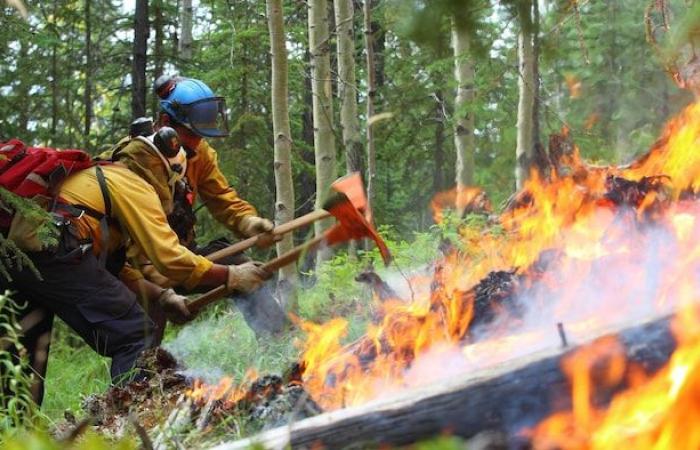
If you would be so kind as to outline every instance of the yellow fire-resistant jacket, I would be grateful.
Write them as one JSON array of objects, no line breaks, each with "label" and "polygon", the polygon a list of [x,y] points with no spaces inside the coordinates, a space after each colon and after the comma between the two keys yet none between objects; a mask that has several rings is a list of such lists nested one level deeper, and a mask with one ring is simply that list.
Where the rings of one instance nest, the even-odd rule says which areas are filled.
[{"label": "yellow fire-resistant jacket", "polygon": [[[219,168],[218,163],[217,153],[203,138],[191,157],[187,161],[186,177],[195,196],[200,195],[203,202],[216,220],[238,235],[240,221],[243,217],[258,214],[253,206],[239,197],[236,191],[231,187]],[[151,184],[157,193],[166,212],[172,211],[172,190],[170,182],[172,175],[165,166],[159,156],[153,153],[153,149],[143,142],[137,139],[133,139],[118,152],[118,159]],[[121,141],[116,148],[125,142]]]},{"label": "yellow fire-resistant jacket", "polygon": [[[204,273],[212,267],[212,263],[203,257],[194,254],[180,244],[178,238],[169,225],[154,188],[126,167],[116,164],[102,167],[107,184],[111,201],[111,216],[116,223],[110,226],[108,250],[113,251],[126,244],[130,237],[131,243],[150,259],[159,272],[188,288],[196,287]],[[70,176],[63,184],[59,196],[69,204],[82,205],[101,213],[105,211],[103,196],[96,177],[95,169],[91,168]],[[100,248],[101,238],[100,225],[98,220],[86,214],[75,221],[80,238],[91,238],[94,243],[94,250],[97,255],[104,250]]]}]

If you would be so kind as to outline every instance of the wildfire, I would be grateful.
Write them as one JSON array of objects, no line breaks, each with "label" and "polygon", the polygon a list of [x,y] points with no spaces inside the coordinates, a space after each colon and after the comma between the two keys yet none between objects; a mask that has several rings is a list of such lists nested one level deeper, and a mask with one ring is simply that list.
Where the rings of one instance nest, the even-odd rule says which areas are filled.
[{"label": "wildfire", "polygon": [[[700,284],[700,203],[695,200],[700,187],[700,103],[690,106],[667,126],[661,138],[645,156],[629,166],[593,167],[582,162],[577,151],[561,156],[549,174],[534,173],[500,216],[490,216],[491,226],[487,230],[461,229],[461,244],[435,263],[433,279],[414,279],[414,298],[385,300],[361,339],[346,343],[347,321],[339,317],[322,325],[300,322],[307,335],[300,363],[304,388],[325,411],[358,404],[410,387],[493,365],[519,356],[560,345],[554,331],[558,322],[564,323],[570,341],[589,340],[613,325],[676,311],[682,305],[696,302]],[[572,411],[555,415],[533,430],[536,445],[543,448],[700,448],[700,433],[681,425],[698,417],[700,386],[700,328],[693,312],[678,317],[679,347],[666,369],[649,376],[626,362],[619,343],[605,339],[567,359],[564,370],[572,379]],[[481,190],[467,189],[438,195],[432,202],[436,222],[444,218],[444,208],[456,205],[457,211],[490,210]],[[607,412],[597,409],[591,400],[597,387],[626,383],[631,388],[613,401]],[[236,389],[216,387],[236,399]],[[688,447],[678,447],[680,432]]]},{"label": "wildfire", "polygon": [[247,387],[250,383],[258,377],[257,371],[253,369],[249,369],[244,376],[242,382],[238,383],[231,377],[222,377],[216,385],[210,385],[205,383],[198,379],[194,381],[194,386],[187,393],[189,397],[201,403],[216,401],[221,401],[223,408],[229,408],[245,398],[249,391]]},{"label": "wildfire", "polygon": [[[575,353],[565,361],[565,369],[572,381],[572,395],[573,411],[557,413],[540,424],[535,430],[533,442],[535,448],[580,449],[617,449],[621,448],[690,450],[700,448],[700,432],[694,425],[700,416],[700,317],[696,308],[688,306],[675,319],[674,333],[680,345],[674,353],[668,365],[649,379],[640,369],[626,366],[623,353],[615,342],[598,342]],[[593,384],[594,366],[603,367],[610,375],[607,379],[598,381],[598,386],[607,387],[619,384],[625,375],[629,389],[615,397],[607,410],[601,410],[594,407],[591,401],[595,388]]]},{"label": "wildfire", "polygon": [[[324,325],[308,325],[309,335],[302,358],[305,363],[304,386],[325,410],[358,404],[422,382],[411,374],[422,358],[434,358],[435,348],[462,348],[460,366],[466,369],[482,367],[553,345],[551,334],[542,331],[562,320],[574,339],[589,337],[609,325],[628,319],[669,311],[681,304],[697,285],[694,275],[700,267],[700,207],[691,199],[700,184],[700,152],[694,151],[700,138],[700,105],[692,105],[668,125],[660,141],[642,159],[627,167],[589,167],[579,159],[577,150],[562,159],[563,168],[544,175],[535,173],[497,222],[501,232],[462,231],[464,251],[454,251],[436,264],[431,287],[411,301],[400,299],[382,303],[381,320],[369,325],[364,338],[343,346],[346,324],[341,318]],[[515,307],[500,304],[480,305],[473,287],[491,273],[516,269]],[[477,190],[458,196],[456,190],[436,197],[433,202],[434,216],[440,221],[444,207],[458,197],[470,199],[456,207],[461,210],[482,194]],[[486,314],[495,316],[482,330],[474,329],[474,321]]]}]

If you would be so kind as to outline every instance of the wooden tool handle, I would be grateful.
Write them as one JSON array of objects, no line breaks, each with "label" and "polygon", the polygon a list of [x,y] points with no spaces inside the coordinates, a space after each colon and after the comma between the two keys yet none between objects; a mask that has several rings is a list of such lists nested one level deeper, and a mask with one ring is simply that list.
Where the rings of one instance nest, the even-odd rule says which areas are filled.
[{"label": "wooden tool handle", "polygon": [[[277,258],[269,261],[261,267],[271,273],[295,261],[300,255],[317,247],[325,239],[325,235],[320,235],[298,246]],[[187,306],[188,310],[192,313],[196,313],[205,307],[225,297],[227,295],[225,284],[210,290],[196,298],[188,301]]]},{"label": "wooden tool handle", "polygon": [[286,253],[276,258],[269,261],[262,265],[262,268],[269,272],[273,272],[289,264],[298,259],[300,255],[313,249],[319,245],[325,238],[325,235],[320,235],[298,246]]},{"label": "wooden tool handle", "polygon": [[202,309],[210,304],[215,302],[219,300],[225,296],[227,292],[226,285],[221,285],[187,302],[187,308],[192,314],[196,313]]},{"label": "wooden tool handle", "polygon": [[[230,246],[212,253],[205,257],[210,260],[215,262],[248,249],[256,245],[265,243],[270,246],[274,239],[265,239],[266,234],[257,235],[234,244]],[[326,210],[316,210],[301,217],[294,219],[275,228],[268,233],[274,236],[280,236],[300,228],[311,224],[319,220],[327,218],[332,215]]]}]

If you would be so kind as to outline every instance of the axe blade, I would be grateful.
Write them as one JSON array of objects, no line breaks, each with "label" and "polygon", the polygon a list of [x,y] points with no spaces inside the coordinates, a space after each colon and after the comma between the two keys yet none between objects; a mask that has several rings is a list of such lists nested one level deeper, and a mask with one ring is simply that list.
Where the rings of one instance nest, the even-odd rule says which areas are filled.
[{"label": "axe blade", "polygon": [[339,202],[334,208],[332,214],[340,222],[326,232],[326,240],[329,245],[360,239],[369,238],[373,240],[377,246],[379,250],[385,265],[389,265],[392,258],[389,250],[385,243],[363,214],[358,210],[349,202]]}]

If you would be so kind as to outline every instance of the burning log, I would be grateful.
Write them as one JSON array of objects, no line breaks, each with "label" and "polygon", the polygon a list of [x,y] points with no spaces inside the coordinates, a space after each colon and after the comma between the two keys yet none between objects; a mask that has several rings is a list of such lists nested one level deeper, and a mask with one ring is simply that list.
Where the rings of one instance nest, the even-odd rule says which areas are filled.
[{"label": "burning log", "polygon": [[368,285],[374,294],[382,301],[400,298],[396,292],[372,269],[366,269],[355,277],[355,281]]},{"label": "burning log", "polygon": [[[467,438],[473,437],[486,429],[507,434],[511,447],[526,440],[522,431],[532,427],[555,410],[570,409],[570,384],[561,367],[562,360],[573,353],[574,349],[565,351],[559,349],[537,354],[493,368],[469,374],[463,378],[420,388],[389,399],[380,400],[358,407],[340,410],[304,420],[287,427],[277,428],[248,439],[221,445],[216,450],[246,449],[257,444],[268,449],[327,447],[334,448],[368,445],[405,445],[440,434],[449,433]],[[670,327],[670,319],[666,317],[611,332],[611,336],[616,336],[628,361],[653,373],[664,365],[676,346]],[[604,398],[594,399],[601,404],[606,404],[612,395],[624,387],[620,384],[609,389]]]}]

